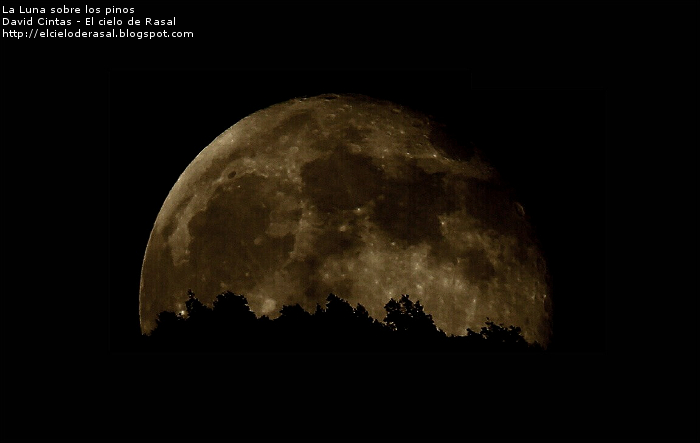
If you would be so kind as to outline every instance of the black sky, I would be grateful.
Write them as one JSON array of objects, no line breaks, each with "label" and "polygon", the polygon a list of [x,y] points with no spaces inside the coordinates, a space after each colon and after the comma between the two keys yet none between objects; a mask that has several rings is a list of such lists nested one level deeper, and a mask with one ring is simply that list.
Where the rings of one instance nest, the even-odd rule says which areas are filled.
[{"label": "black sky", "polygon": [[[193,71],[146,71],[115,70],[110,77],[111,110],[113,124],[111,158],[114,204],[138,209],[139,218],[130,210],[117,223],[134,231],[128,244],[120,241],[115,245],[133,269],[139,269],[150,230],[162,203],[175,181],[193,158],[219,134],[245,116],[267,106],[300,96],[312,96],[330,92],[359,93],[393,101],[430,114],[447,125],[452,136],[464,145],[474,143],[514,189],[536,229],[551,272],[556,307],[554,348],[566,352],[605,352],[606,288],[600,267],[605,253],[603,229],[605,163],[603,153],[606,148],[604,130],[605,97],[603,89],[592,87],[582,90],[514,90],[480,89],[472,83],[472,70],[464,69],[304,69]],[[137,297],[128,300],[114,299],[114,325],[120,325],[119,335],[135,330],[132,314]],[[156,112],[150,107],[132,107],[132,96],[149,96],[158,105]],[[127,184],[118,179],[122,173],[129,176]]]},{"label": "black sky", "polygon": [[[11,436],[79,439],[192,436],[221,437],[241,428],[259,435],[332,438],[340,432],[361,437],[378,428],[378,436],[554,438],[697,438],[697,268],[693,255],[697,242],[697,2],[496,2],[470,4],[414,2],[404,10],[359,2],[316,4],[253,2],[174,4],[138,2],[142,15],[171,16],[199,34],[193,41],[3,39],[1,56],[3,201],[2,382],[3,440]],[[137,333],[139,272],[149,233],[165,195],[195,154],[241,117],[293,96],[334,91],[364,93],[437,112],[447,109],[448,118],[472,124],[467,133],[517,189],[539,233],[555,280],[558,338],[562,351],[537,360],[500,357],[476,360],[442,359],[428,362],[409,356],[371,360],[266,358],[232,361],[223,357],[138,356],[127,352],[129,334]],[[172,146],[165,156],[153,146]]]}]

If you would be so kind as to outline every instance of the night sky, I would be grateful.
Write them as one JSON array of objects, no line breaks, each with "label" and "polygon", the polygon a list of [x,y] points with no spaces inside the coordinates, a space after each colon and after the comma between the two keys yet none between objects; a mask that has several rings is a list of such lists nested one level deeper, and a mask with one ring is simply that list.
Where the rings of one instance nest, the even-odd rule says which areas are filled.
[{"label": "night sky", "polygon": [[[113,128],[112,170],[115,177],[128,170],[129,181],[114,186],[115,205],[126,198],[125,207],[137,208],[142,217],[135,217],[132,211],[124,212],[118,223],[135,233],[128,241],[115,244],[117,255],[127,263],[137,263],[136,287],[147,239],[161,205],[172,185],[192,159],[218,135],[241,118],[266,106],[300,96],[311,96],[329,92],[354,92],[392,101],[428,113],[446,124],[451,136],[463,144],[474,143],[514,189],[525,207],[540,240],[552,278],[555,308],[553,348],[563,351],[603,352],[605,348],[605,284],[601,264],[604,253],[603,237],[604,187],[604,96],[601,91],[479,90],[471,87],[471,70],[342,69],[320,70],[255,70],[152,72],[117,71],[111,75]],[[139,303],[136,299],[114,299],[116,322],[125,335],[138,327],[138,316],[129,310]],[[157,113],[149,108],[131,108],[130,97],[148,95],[159,105]],[[235,84],[249,85],[236,91]]]},{"label": "night sky", "polygon": [[[0,66],[2,70],[3,257],[2,362],[2,437],[100,441],[108,437],[143,438],[266,436],[333,439],[339,436],[416,437],[563,440],[584,437],[664,441],[697,436],[697,266],[693,258],[697,237],[697,2],[482,3],[472,7],[440,2],[411,3],[400,15],[394,2],[385,8],[362,3],[229,5],[224,11],[211,2],[167,6],[138,2],[143,14],[185,17],[199,36],[190,42],[127,40],[3,39]],[[446,120],[459,138],[475,143],[516,191],[535,227],[552,275],[555,316],[553,351],[537,356],[424,357],[412,355],[361,357],[260,356],[257,360],[217,355],[143,355],[129,351],[139,331],[138,296],[141,266],[150,231],[163,202],[176,179],[201,149],[238,120],[264,107],[296,97],[330,92],[355,92],[411,106]]]}]

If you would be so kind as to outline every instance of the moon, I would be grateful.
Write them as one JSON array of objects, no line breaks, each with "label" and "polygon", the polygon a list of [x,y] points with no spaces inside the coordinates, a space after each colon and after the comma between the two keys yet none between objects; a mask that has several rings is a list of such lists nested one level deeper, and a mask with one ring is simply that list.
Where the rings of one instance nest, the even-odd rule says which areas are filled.
[{"label": "moon", "polygon": [[192,289],[200,300],[211,305],[216,295],[228,290],[245,295],[253,312],[275,318],[284,305],[299,304],[311,313],[331,292],[354,304],[363,304],[374,318],[384,319],[386,301],[406,294],[419,302],[446,334],[464,335],[467,328],[479,329],[488,316],[494,322],[521,327],[526,339],[547,346],[551,337],[552,306],[546,266],[524,209],[475,146],[461,146],[431,117],[398,104],[354,94],[327,94],[295,99],[252,113],[222,133],[189,164],[169,193],[157,217],[148,242],[141,272],[140,313],[142,332],[150,332],[160,311],[182,312],[188,289]]}]

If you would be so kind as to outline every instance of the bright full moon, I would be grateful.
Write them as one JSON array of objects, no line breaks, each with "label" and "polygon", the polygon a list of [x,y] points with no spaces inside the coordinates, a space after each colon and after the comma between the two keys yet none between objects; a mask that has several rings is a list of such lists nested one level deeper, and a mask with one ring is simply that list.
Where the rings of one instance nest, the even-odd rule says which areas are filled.
[{"label": "bright full moon", "polygon": [[551,336],[551,308],[546,267],[523,209],[474,146],[458,146],[432,118],[396,104],[363,96],[330,94],[309,98],[296,99],[253,113],[221,134],[195,158],[178,179],[159,212],[146,249],[141,278],[140,309],[142,331],[151,332],[159,311],[183,311],[188,289],[192,289],[200,300],[211,305],[216,295],[228,290],[246,296],[254,313],[275,318],[283,306],[297,303],[311,313],[331,292],[355,305],[360,302],[374,318],[384,319],[386,301],[406,294],[422,303],[439,328],[449,334],[462,335],[483,325],[487,317],[499,324],[520,326],[526,339],[547,345]]}]

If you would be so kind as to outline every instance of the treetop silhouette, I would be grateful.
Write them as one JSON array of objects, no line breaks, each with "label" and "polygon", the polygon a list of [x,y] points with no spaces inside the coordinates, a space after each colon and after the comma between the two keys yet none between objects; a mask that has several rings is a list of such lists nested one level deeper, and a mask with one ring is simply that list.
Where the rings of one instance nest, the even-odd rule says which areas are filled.
[{"label": "treetop silhouette", "polygon": [[189,289],[185,315],[164,311],[158,315],[155,328],[150,335],[142,335],[145,350],[187,351],[304,352],[477,352],[521,352],[542,350],[538,343],[530,344],[522,336],[520,327],[497,324],[488,318],[478,333],[468,328],[463,336],[447,335],[435,325],[432,316],[425,311],[419,300],[414,302],[406,293],[397,300],[391,298],[385,305],[386,315],[382,321],[374,319],[361,303],[353,308],[347,301],[334,294],[329,294],[323,307],[318,305],[312,314],[298,304],[282,306],[277,318],[271,320],[266,316],[257,317],[250,307],[245,296],[228,291],[217,295],[211,308],[203,304]]}]

